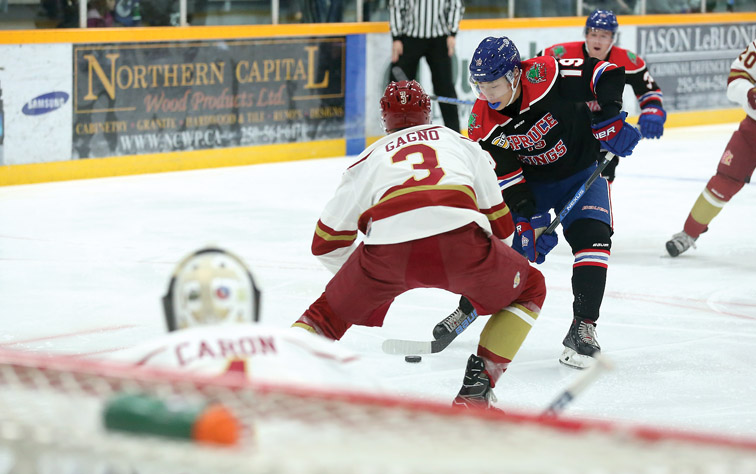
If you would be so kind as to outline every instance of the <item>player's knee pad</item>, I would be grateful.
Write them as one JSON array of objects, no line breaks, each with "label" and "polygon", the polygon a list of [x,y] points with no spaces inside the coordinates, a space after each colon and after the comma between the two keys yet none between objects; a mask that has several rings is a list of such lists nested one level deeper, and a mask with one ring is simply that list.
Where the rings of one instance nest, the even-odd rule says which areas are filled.
[{"label": "player's knee pad", "polygon": [[521,295],[517,298],[516,302],[527,305],[530,309],[540,311],[545,300],[546,294],[546,287],[544,275],[534,266],[530,266],[526,286]]},{"label": "player's knee pad", "polygon": [[611,240],[612,230],[610,226],[603,222],[592,219],[579,219],[573,223],[565,233],[565,237],[571,247],[573,254],[583,251],[592,250],[609,252],[611,249]]},{"label": "player's knee pad", "polygon": [[718,170],[717,174],[710,179],[706,186],[706,188],[713,197],[723,202],[727,202],[738,192],[742,189],[746,180],[733,178],[722,173]]}]

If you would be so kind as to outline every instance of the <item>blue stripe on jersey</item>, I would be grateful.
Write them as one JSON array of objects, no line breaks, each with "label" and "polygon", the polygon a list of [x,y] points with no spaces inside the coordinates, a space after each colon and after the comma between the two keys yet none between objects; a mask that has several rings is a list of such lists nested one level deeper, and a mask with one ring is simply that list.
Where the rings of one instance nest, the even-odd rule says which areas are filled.
[{"label": "blue stripe on jersey", "polygon": [[601,62],[594,70],[592,79],[591,84],[591,90],[595,97],[596,94],[596,86],[601,76],[606,69],[616,67],[614,64],[606,62]]}]

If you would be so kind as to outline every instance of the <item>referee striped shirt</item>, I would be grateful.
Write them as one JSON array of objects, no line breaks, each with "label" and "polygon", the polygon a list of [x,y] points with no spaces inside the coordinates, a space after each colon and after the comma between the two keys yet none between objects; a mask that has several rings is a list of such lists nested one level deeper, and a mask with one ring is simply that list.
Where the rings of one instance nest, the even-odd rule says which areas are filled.
[{"label": "referee striped shirt", "polygon": [[435,38],[445,36],[456,35],[464,10],[463,0],[389,0],[389,21],[393,40],[402,37],[425,38]]}]

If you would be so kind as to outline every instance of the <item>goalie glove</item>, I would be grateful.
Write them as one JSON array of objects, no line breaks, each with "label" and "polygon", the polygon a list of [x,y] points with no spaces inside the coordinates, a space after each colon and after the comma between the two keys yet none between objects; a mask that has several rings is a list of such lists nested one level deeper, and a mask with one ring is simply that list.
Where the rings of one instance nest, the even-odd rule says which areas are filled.
[{"label": "goalie glove", "polygon": [[515,227],[519,237],[523,254],[530,262],[534,262],[541,265],[545,260],[545,256],[558,244],[558,238],[555,233],[547,234],[541,232],[550,224],[551,218],[549,214],[536,214],[529,220],[523,217],[518,217]]},{"label": "goalie glove", "polygon": [[630,155],[641,138],[641,132],[631,125],[626,122],[627,112],[621,112],[620,114],[612,118],[599,123],[592,126],[594,136],[601,142],[602,148],[622,157]]},{"label": "goalie glove", "polygon": [[646,139],[657,139],[661,137],[663,133],[663,126],[666,120],[666,113],[661,106],[650,106],[643,109],[639,118],[638,123],[642,137]]}]

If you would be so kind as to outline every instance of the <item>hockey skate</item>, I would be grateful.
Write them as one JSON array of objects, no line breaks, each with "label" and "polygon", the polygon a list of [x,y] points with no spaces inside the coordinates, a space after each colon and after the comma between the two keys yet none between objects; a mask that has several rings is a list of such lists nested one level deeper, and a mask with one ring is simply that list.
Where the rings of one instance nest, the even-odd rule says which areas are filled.
[{"label": "hockey skate", "polygon": [[564,350],[559,360],[563,364],[572,368],[583,369],[590,367],[595,363],[594,354],[602,351],[596,337],[596,332],[595,323],[589,320],[573,319],[572,323],[568,332],[563,341]]},{"label": "hockey skate", "polygon": [[472,354],[468,359],[467,366],[462,387],[451,405],[469,408],[479,408],[488,409],[493,408],[492,404],[497,400],[492,390],[488,375],[484,372],[485,366],[482,358]]},{"label": "hockey skate", "polygon": [[697,239],[690,236],[684,231],[674,234],[671,240],[666,243],[666,249],[671,257],[676,257],[686,251],[691,247],[696,248],[695,243]]},{"label": "hockey skate", "polygon": [[456,329],[474,310],[474,308],[470,302],[464,296],[460,298],[459,307],[452,313],[434,327],[433,334],[434,339],[437,340],[447,335]]}]

